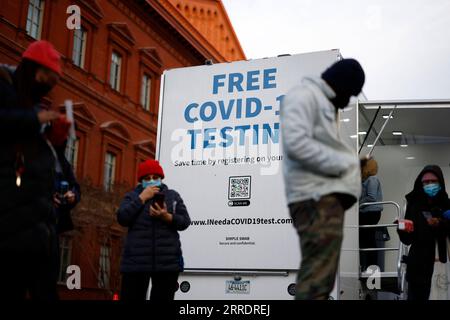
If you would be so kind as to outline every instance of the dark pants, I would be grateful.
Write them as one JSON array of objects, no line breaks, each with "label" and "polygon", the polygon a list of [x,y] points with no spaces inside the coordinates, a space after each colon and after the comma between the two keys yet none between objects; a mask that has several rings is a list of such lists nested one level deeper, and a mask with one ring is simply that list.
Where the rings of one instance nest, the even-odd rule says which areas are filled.
[{"label": "dark pants", "polygon": [[122,273],[121,300],[127,301],[146,300],[150,277],[152,281],[150,300],[173,300],[177,287],[177,282],[179,274],[178,272],[158,272],[152,273],[141,272],[137,273]]},{"label": "dark pants", "polygon": [[34,300],[43,301],[57,300],[56,281],[54,270],[54,259],[52,246],[54,245],[54,235],[51,229],[44,224],[39,225],[14,236],[4,242],[0,243],[0,254],[2,261],[0,264],[0,301],[19,300],[23,300],[28,297]]},{"label": "dark pants", "polygon": [[413,282],[408,282],[408,293],[407,298],[408,300],[421,301],[425,301],[429,300],[430,293],[431,287],[431,282],[427,283]]},{"label": "dark pants", "polygon": [[333,195],[328,195],[323,197],[318,201],[309,200],[290,204],[289,207],[291,216],[300,239],[300,243],[302,259],[297,278],[296,294],[295,298],[298,300],[319,300],[328,299],[334,285],[338,266],[343,235],[344,210],[337,196]]},{"label": "dark pants", "polygon": [[[368,248],[376,248],[377,246],[376,236],[377,228],[359,228],[359,245],[361,249]],[[367,268],[372,265],[378,265],[378,251],[360,251],[360,265],[362,271],[366,271]],[[381,215],[381,211],[371,211],[369,212],[359,212],[359,225],[375,225],[379,222]]]}]

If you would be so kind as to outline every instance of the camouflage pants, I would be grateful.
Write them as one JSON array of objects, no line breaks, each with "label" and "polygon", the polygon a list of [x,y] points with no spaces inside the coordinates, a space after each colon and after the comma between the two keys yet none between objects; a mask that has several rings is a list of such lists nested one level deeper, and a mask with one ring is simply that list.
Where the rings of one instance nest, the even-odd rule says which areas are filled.
[{"label": "camouflage pants", "polygon": [[310,200],[294,203],[289,205],[290,212],[294,225],[300,238],[300,244],[302,256],[300,268],[297,277],[296,295],[294,299],[301,300],[314,300],[327,299],[333,289],[338,266],[343,233],[344,209],[336,196],[332,195],[327,195],[322,197],[319,201]]}]

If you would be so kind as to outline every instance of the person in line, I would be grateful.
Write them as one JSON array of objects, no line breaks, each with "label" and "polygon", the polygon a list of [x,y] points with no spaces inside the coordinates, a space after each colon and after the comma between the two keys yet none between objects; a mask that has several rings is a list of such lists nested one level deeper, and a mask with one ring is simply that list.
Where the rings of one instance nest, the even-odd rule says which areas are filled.
[{"label": "person in line", "polygon": [[[383,201],[381,183],[376,175],[378,171],[378,164],[376,160],[372,158],[361,160],[361,170],[362,188],[361,195],[359,199],[359,205],[371,202],[379,202]],[[383,205],[376,205],[359,206],[359,225],[376,225],[380,221],[381,213],[383,209]],[[377,228],[359,228],[359,245],[361,249],[368,248],[377,248],[376,234]],[[378,256],[378,251],[367,251],[369,252],[360,251],[360,265],[363,272],[371,265],[379,265]]]},{"label": "person in line", "polygon": [[447,238],[449,234],[450,208],[450,201],[446,189],[444,177],[441,168],[436,165],[426,165],[416,178],[412,191],[406,195],[407,205],[404,221],[399,225],[411,224],[412,228],[397,229],[401,241],[406,245],[410,245],[408,256],[406,262],[407,266],[406,271],[406,279],[408,282],[408,287],[407,300],[428,300],[430,295],[431,282],[434,268],[436,251],[440,262],[447,263]]},{"label": "person in line", "polygon": [[338,111],[346,107],[352,96],[356,96],[361,92],[365,78],[364,72],[360,64],[355,59],[344,59],[335,63],[322,73],[321,77],[305,77],[302,82],[287,93],[282,102],[281,111],[281,124],[284,160],[283,169],[287,200],[292,219],[300,239],[302,259],[297,278],[295,299],[328,299],[334,285],[339,259],[343,234],[344,212],[352,206],[359,198],[361,185],[359,161],[355,150],[341,139],[338,133]]},{"label": "person in line", "polygon": [[128,228],[121,264],[122,281],[121,292],[121,300],[145,300],[150,278],[152,282],[150,300],[173,300],[177,286],[178,277],[184,266],[179,232],[188,228],[190,224],[190,218],[184,202],[179,193],[162,183],[165,176],[163,170],[158,161],[148,160],[139,165],[137,178],[139,182],[134,190],[126,194],[117,212],[118,223]]},{"label": "person in line", "polygon": [[61,270],[60,267],[61,260],[60,251],[60,241],[59,237],[66,232],[73,230],[74,226],[71,214],[72,211],[81,200],[81,189],[75,177],[72,166],[67,159],[65,153],[67,142],[67,140],[63,142],[54,141],[52,145],[55,159],[55,178],[53,199],[54,209],[54,224],[52,228],[52,231],[55,237],[55,243],[53,244],[54,270],[54,277],[56,282],[62,278],[61,271],[64,275],[67,270]]},{"label": "person in line", "polygon": [[35,41],[25,50],[17,68],[5,65],[0,66],[0,223],[0,255],[2,259],[0,266],[0,301],[24,299],[28,296],[36,300],[53,300],[56,296],[56,284],[51,267],[53,262],[52,247],[54,240],[51,230],[53,211],[54,174],[55,162],[48,135],[55,137],[58,133],[51,129],[45,134],[45,127],[50,123],[57,124],[53,127],[60,127],[59,122],[66,123],[57,112],[42,108],[41,99],[48,94],[57,83],[61,74],[60,55],[48,41]]}]

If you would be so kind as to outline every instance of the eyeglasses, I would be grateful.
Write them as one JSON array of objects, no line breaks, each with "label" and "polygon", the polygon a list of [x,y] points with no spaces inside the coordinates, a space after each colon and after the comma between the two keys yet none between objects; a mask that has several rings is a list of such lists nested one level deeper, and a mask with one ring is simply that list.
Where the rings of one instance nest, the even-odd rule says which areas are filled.
[{"label": "eyeglasses", "polygon": [[422,184],[425,185],[430,184],[439,183],[439,180],[429,179],[425,179],[427,180],[422,180]]}]

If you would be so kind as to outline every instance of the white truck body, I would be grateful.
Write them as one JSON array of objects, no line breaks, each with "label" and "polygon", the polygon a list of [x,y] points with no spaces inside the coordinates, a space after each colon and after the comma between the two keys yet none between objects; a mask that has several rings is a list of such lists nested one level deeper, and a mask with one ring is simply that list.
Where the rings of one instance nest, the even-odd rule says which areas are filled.
[{"label": "white truck body", "polygon": [[[300,261],[299,239],[291,223],[285,197],[282,169],[281,133],[279,129],[279,110],[281,97],[306,75],[318,75],[330,65],[341,58],[338,49],[297,55],[175,69],[165,71],[162,78],[156,157],[164,167],[166,174],[165,183],[180,193],[189,211],[192,223],[188,229],[180,233],[186,271],[178,279],[181,286],[175,295],[177,299],[292,299],[292,291]],[[341,258],[340,275],[336,282],[333,298],[356,298],[358,269],[358,236],[355,228],[346,228]],[[342,134],[357,148],[356,139],[349,138],[357,132],[357,109],[352,107],[340,116],[350,119],[340,123]],[[346,224],[357,225],[357,211],[355,206],[346,213]]]}]

